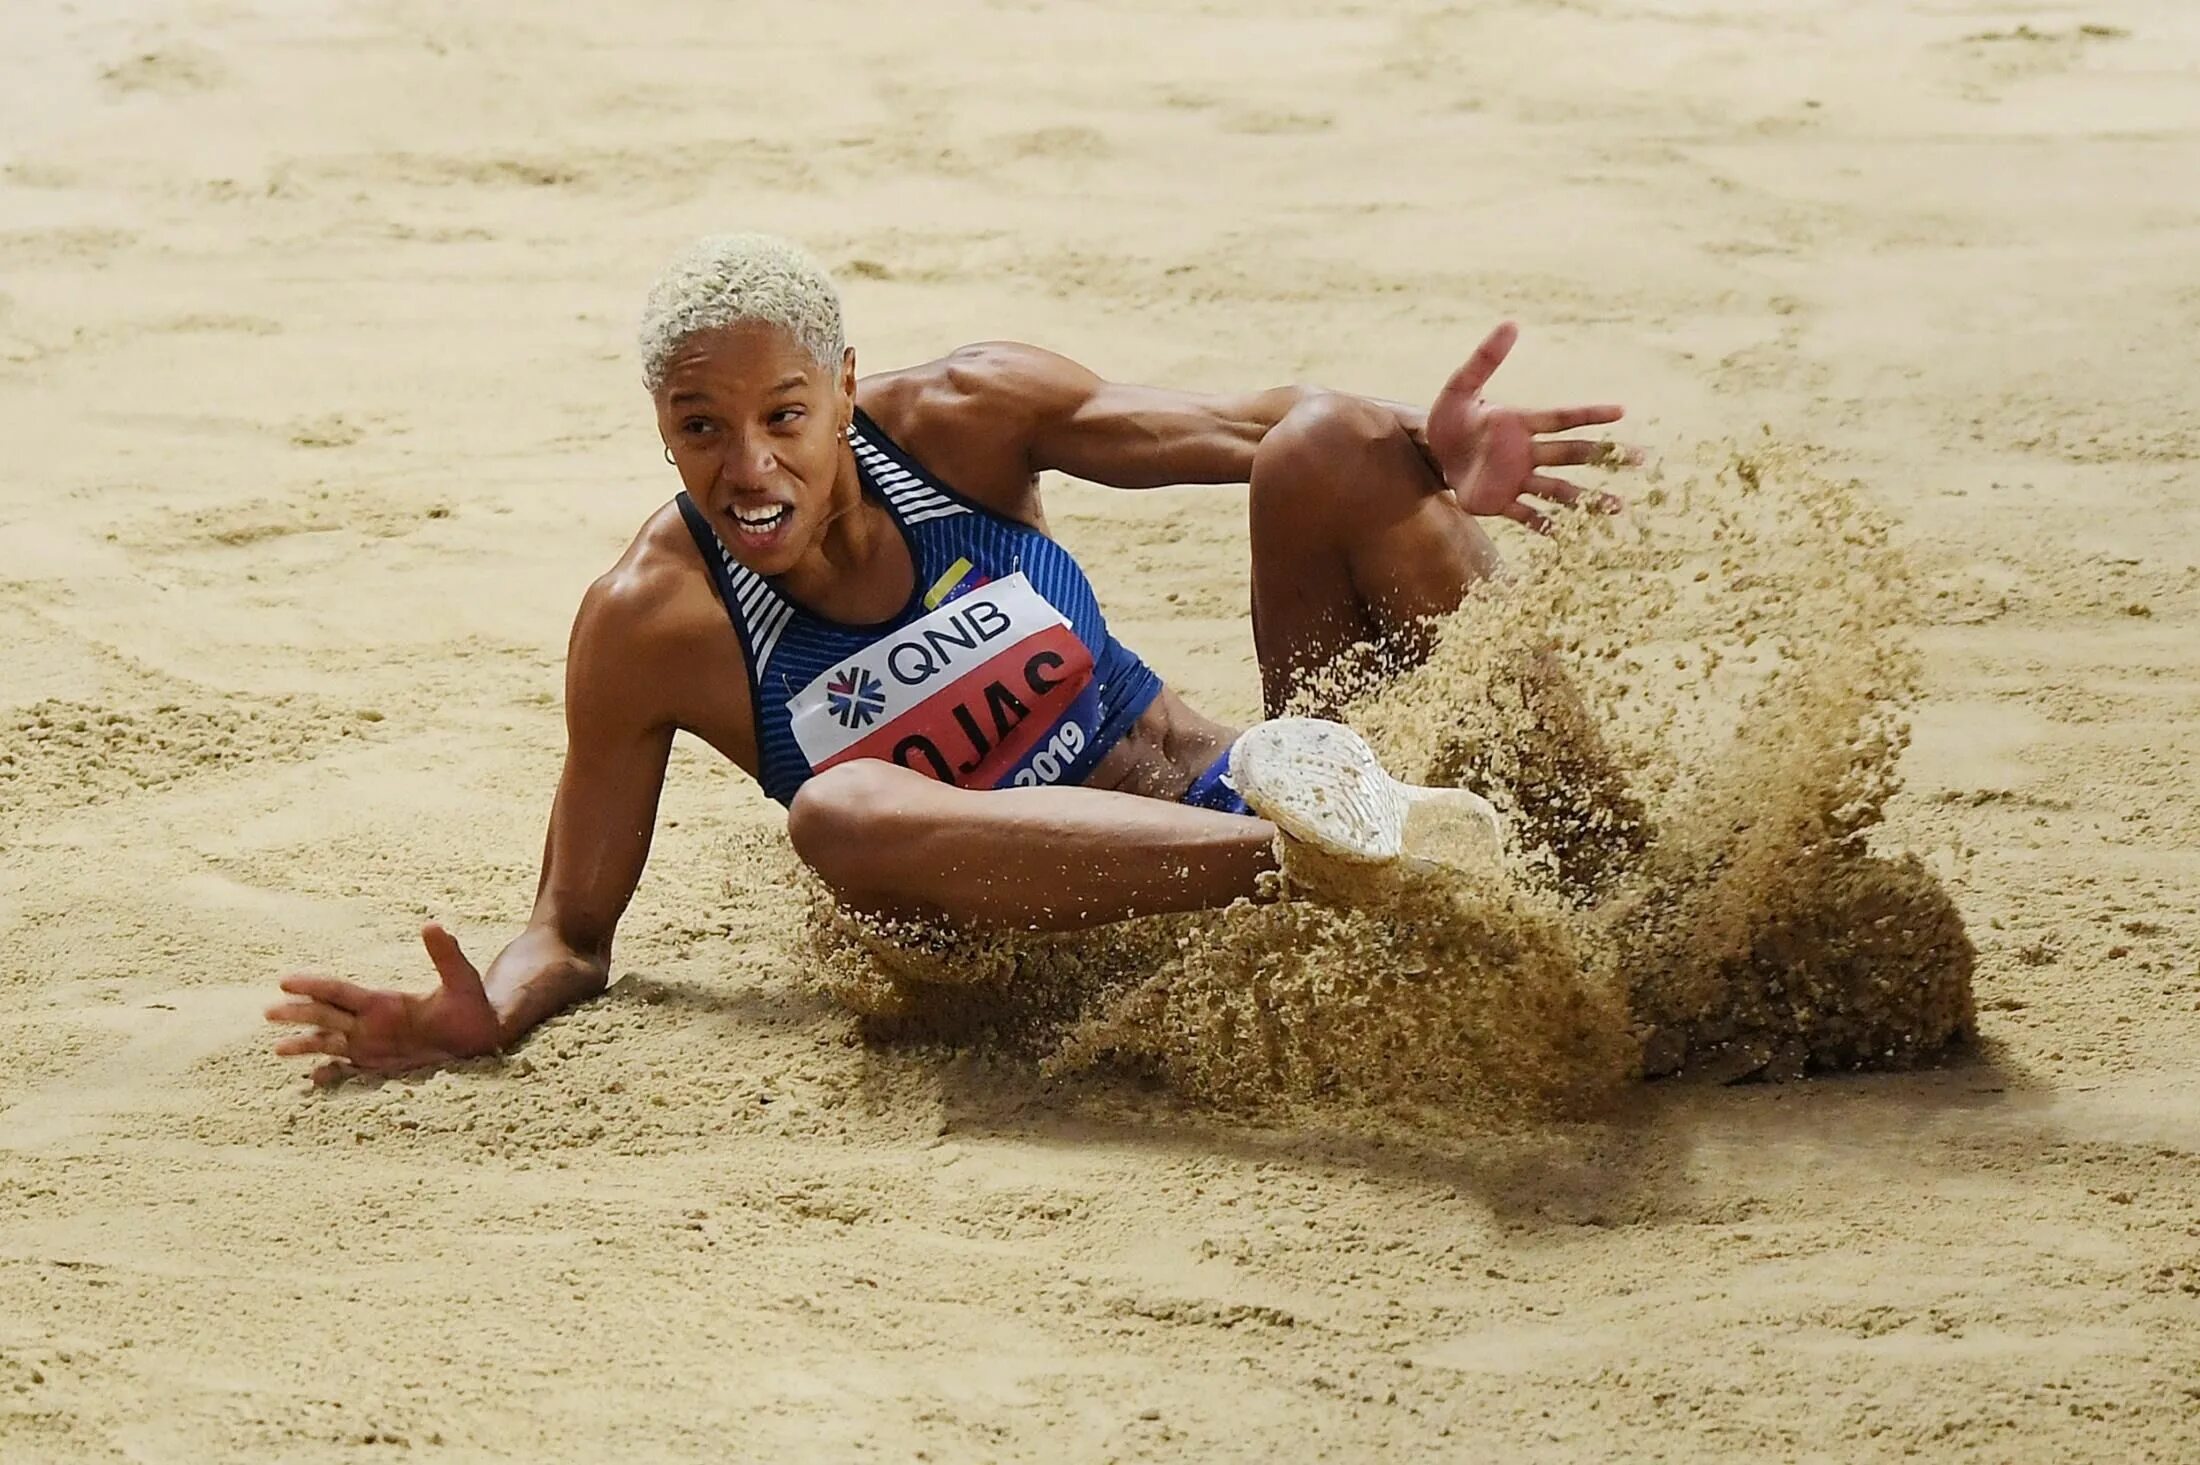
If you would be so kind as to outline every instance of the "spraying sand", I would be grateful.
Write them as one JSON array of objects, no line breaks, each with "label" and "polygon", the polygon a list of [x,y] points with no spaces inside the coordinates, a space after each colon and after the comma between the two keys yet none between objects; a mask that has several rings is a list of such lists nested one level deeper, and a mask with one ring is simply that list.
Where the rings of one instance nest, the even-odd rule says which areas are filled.
[{"label": "spraying sand", "polygon": [[1912,854],[1872,848],[1871,838],[1896,790],[1917,666],[1906,635],[1915,593],[1906,559],[1858,492],[1765,445],[1655,490],[1630,522],[1582,514],[1544,551],[1431,628],[1427,658],[1404,676],[1347,665],[1321,688],[1408,778],[1472,787],[1499,803],[1515,831],[1503,865],[1476,839],[1416,843],[1441,864],[1336,883],[1345,870],[1315,871],[1309,899],[1243,901],[1226,911],[1069,937],[1006,939],[885,931],[849,942],[846,918],[822,913],[828,988],[888,1032],[982,1039],[1020,1053],[1049,1050],[1053,1072],[1101,1059],[1150,1065],[1183,1094],[1240,1107],[1314,1098],[1512,1124],[1606,1109],[1629,1076],[1696,1070],[1728,1077],[1913,1066],[1971,1033],[1973,948],[1949,895]]}]

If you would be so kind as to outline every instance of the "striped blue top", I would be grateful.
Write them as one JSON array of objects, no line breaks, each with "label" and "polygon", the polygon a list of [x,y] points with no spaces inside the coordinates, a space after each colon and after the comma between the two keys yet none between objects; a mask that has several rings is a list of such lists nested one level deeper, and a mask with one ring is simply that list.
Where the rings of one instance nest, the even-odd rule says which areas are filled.
[{"label": "striped blue top", "polygon": [[866,494],[887,508],[917,571],[910,600],[892,619],[865,627],[837,622],[800,607],[769,580],[739,563],[686,492],[676,500],[742,644],[752,698],[762,788],[784,805],[815,772],[857,757],[883,758],[966,788],[1080,784],[1160,692],[1159,677],[1111,635],[1089,580],[1068,551],[1045,535],[961,496],[908,455],[859,409],[848,433]]}]

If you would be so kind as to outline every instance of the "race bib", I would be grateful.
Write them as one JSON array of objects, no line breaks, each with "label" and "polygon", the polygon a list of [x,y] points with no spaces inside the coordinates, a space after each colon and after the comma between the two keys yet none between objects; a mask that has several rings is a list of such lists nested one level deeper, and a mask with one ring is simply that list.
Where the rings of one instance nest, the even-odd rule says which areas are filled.
[{"label": "race bib", "polygon": [[970,788],[1033,786],[1080,779],[1097,729],[1098,699],[1090,653],[1062,614],[1017,573],[968,591],[823,672],[787,702],[791,728],[805,758],[817,773],[851,759],[876,758],[900,764],[947,783]]}]

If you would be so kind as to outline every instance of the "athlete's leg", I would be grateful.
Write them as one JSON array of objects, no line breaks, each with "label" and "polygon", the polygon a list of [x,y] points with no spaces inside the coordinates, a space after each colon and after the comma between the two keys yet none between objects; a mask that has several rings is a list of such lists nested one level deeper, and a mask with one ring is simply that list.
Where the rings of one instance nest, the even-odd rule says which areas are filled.
[{"label": "athlete's leg", "polygon": [[[1307,679],[1356,643],[1371,642],[1408,662],[1426,650],[1420,634],[1426,618],[1456,609],[1474,583],[1499,571],[1501,561],[1490,539],[1449,493],[1391,412],[1356,397],[1321,393],[1301,405],[1268,433],[1254,457],[1250,498],[1254,631],[1267,712],[1278,716]],[[1315,705],[1316,714],[1334,713],[1334,705]]]},{"label": "athlete's leg", "polygon": [[828,770],[803,784],[790,808],[789,834],[796,851],[846,905],[877,916],[936,919],[962,928],[1075,930],[1139,915],[1219,907],[1253,892],[1257,875],[1274,868],[1275,827],[1265,821],[1131,794],[1075,787],[973,791],[953,787],[893,764],[865,759]]},{"label": "athlete's leg", "polygon": [[[1357,642],[1373,642],[1393,667],[1410,665],[1426,654],[1425,619],[1457,608],[1476,582],[1501,571],[1494,544],[1450,494],[1391,412],[1357,398],[1322,394],[1308,400],[1268,433],[1255,457],[1251,493],[1254,624],[1267,711],[1276,716],[1312,676]],[[1592,890],[1617,871],[1640,842],[1642,809],[1604,752],[1593,720],[1554,654],[1530,656],[1514,673],[1536,735],[1490,758],[1508,791],[1522,839],[1553,850],[1562,877],[1581,890]],[[1310,686],[1317,716],[1338,710],[1317,679]]]}]

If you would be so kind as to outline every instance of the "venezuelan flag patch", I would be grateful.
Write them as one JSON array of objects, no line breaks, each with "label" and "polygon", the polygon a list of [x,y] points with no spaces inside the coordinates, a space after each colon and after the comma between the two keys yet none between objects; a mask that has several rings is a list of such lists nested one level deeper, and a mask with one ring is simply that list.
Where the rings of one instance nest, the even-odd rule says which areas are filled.
[{"label": "venezuelan flag patch", "polygon": [[921,601],[927,610],[935,609],[955,597],[990,582],[990,578],[977,573],[971,561],[965,557],[956,560],[932,585]]}]

